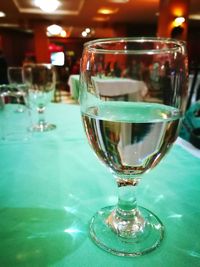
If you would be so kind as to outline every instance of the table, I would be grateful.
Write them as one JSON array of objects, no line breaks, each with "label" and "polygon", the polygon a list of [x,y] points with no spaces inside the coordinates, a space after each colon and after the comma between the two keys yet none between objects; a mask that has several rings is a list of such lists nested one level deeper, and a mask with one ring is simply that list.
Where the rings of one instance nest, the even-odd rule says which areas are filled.
[{"label": "table", "polygon": [[[125,78],[118,78],[106,77],[100,78],[94,77],[92,81],[93,85],[93,88],[98,92],[99,96],[108,97],[115,98],[113,97],[118,97],[126,95],[135,99],[143,97],[147,94],[148,90],[146,85],[143,81],[139,81]],[[68,83],[70,90],[71,95],[73,99],[78,100],[79,96],[79,86],[80,88],[79,81],[79,75],[70,75],[68,82]]]},{"label": "table", "polygon": [[0,243],[0,266],[5,267],[74,267],[153,267],[164,267],[175,266],[179,267],[200,266],[200,229],[199,225],[200,211],[200,159],[187,151],[184,146],[174,145],[170,152],[157,167],[146,175],[138,187],[138,203],[156,213],[165,225],[165,237],[160,247],[156,250],[147,255],[135,258],[120,257],[112,255],[98,248],[88,237],[88,223],[92,215],[101,207],[114,204],[116,200],[117,188],[110,172],[98,161],[87,143],[81,123],[79,105],[52,104],[47,107],[47,118],[58,125],[55,131],[34,135],[28,141],[20,142],[1,142],[0,147]]},{"label": "table", "polygon": [[126,78],[108,78],[106,77],[105,79],[99,78],[94,77],[93,82],[92,80],[95,89],[98,95],[100,96],[112,98],[123,96],[128,96],[130,100],[131,99],[140,99],[146,95],[148,91],[148,89],[146,85],[143,81],[134,80]]}]

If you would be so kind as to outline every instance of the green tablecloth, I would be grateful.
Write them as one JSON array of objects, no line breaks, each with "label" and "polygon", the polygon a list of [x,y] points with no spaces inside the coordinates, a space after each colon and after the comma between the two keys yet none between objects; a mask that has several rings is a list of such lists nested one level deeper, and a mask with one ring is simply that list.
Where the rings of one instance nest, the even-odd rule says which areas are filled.
[{"label": "green tablecloth", "polygon": [[155,212],[165,225],[165,237],[161,247],[147,255],[135,258],[130,258],[114,256],[98,248],[88,237],[88,223],[92,215],[103,206],[111,205],[116,202],[117,189],[114,180],[106,167],[99,162],[87,143],[81,124],[79,106],[59,104],[51,104],[47,110],[47,118],[58,125],[56,130],[48,133],[44,133],[33,136],[26,142],[1,142],[0,149],[0,267],[44,267],[48,266],[91,267],[164,267],[179,266],[183,267],[200,266],[200,229],[199,225],[200,213],[200,159],[193,156],[176,144],[158,167],[146,175],[138,187],[138,203]]}]

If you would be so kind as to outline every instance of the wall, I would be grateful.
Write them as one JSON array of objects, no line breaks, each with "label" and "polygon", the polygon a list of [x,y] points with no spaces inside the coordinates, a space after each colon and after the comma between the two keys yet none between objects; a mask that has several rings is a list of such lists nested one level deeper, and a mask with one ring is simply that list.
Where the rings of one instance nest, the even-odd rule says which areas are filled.
[{"label": "wall", "polygon": [[[7,29],[0,29],[0,46],[2,46],[4,54],[5,54],[9,65],[21,65],[26,53],[34,52],[34,35],[30,33],[15,30]],[[118,25],[114,25],[114,31],[107,31],[107,34],[112,33],[112,37],[117,36],[156,36],[156,32],[157,28],[156,24],[154,25],[137,25],[127,24],[122,26]],[[194,61],[200,64],[200,36],[199,25],[189,25],[188,38],[187,37],[188,42],[189,62],[193,62]],[[83,44],[87,41],[101,37],[108,37],[108,35],[91,38],[85,38],[87,39],[77,38],[62,39],[56,38],[50,39],[50,42],[60,43],[64,46],[66,50],[73,50],[77,58],[81,57],[82,50],[83,48]],[[101,34],[105,33],[106,35],[106,30],[104,29]]]},{"label": "wall", "polygon": [[200,26],[196,25],[194,26],[190,26],[189,24],[188,37],[187,36],[188,43],[188,49],[189,61],[190,65],[195,65],[195,66],[199,65],[200,67]]},{"label": "wall", "polygon": [[1,47],[6,57],[8,65],[11,66],[16,66],[21,65],[25,57],[25,53],[28,52],[33,52],[34,50],[33,38],[33,34],[12,29],[0,29],[0,33]]}]

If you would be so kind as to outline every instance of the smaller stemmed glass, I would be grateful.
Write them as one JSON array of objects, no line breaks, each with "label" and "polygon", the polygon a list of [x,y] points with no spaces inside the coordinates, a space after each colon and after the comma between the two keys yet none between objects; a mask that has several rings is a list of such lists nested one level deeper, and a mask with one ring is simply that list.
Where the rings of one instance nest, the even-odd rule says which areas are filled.
[{"label": "smaller stemmed glass", "polygon": [[36,132],[44,132],[52,130],[56,128],[56,125],[47,122],[45,118],[45,113],[46,105],[51,101],[53,97],[56,84],[56,75],[55,70],[53,65],[42,63],[37,64],[28,64],[23,66],[23,79],[28,88],[28,103],[31,108],[36,108],[39,118],[37,124],[33,125],[30,130]]},{"label": "smaller stemmed glass", "polygon": [[23,84],[22,71],[22,67],[18,67],[13,66],[9,67],[8,68],[8,72],[7,70],[9,85],[9,90],[13,92],[16,97],[17,102],[18,106],[17,107],[16,112],[20,113],[24,112],[24,106],[25,99],[24,99],[26,91],[26,87],[24,83]]}]

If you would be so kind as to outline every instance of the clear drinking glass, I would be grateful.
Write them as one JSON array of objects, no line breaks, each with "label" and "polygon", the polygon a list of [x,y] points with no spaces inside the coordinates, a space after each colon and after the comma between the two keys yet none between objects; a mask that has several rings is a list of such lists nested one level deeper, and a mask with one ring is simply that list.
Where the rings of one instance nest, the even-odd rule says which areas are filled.
[{"label": "clear drinking glass", "polygon": [[31,136],[31,133],[27,130],[30,125],[31,121],[30,116],[30,111],[27,105],[25,105],[25,101],[24,99],[24,104],[23,106],[22,101],[20,105],[23,111],[24,112],[16,112],[16,109],[18,105],[18,100],[16,99],[20,97],[22,99],[26,98],[26,96],[24,96],[24,92],[16,91],[11,90],[9,85],[5,84],[4,85],[0,85],[0,141],[7,142],[25,142],[29,140]]},{"label": "clear drinking glass", "polygon": [[55,124],[48,123],[45,119],[45,110],[47,105],[52,99],[54,94],[56,83],[56,75],[55,70],[53,65],[49,64],[44,64],[28,64],[23,66],[23,79],[26,84],[28,88],[28,103],[31,108],[36,108],[39,118],[37,124],[32,126],[30,130],[37,132],[43,132],[52,130],[56,128]]},{"label": "clear drinking glass", "polygon": [[7,68],[9,69],[7,70],[8,74],[9,87],[10,91],[13,91],[17,97],[16,99],[18,104],[16,111],[17,112],[22,113],[20,112],[24,112],[24,107],[25,97],[24,99],[26,92],[26,87],[23,82],[22,73],[22,67],[18,67],[12,66]]},{"label": "clear drinking glass", "polygon": [[164,234],[164,226],[158,217],[146,208],[137,205],[135,194],[135,189],[144,173],[156,166],[168,151],[176,139],[178,134],[181,119],[185,110],[187,94],[187,57],[184,42],[161,38],[114,38],[96,40],[86,43],[82,54],[80,84],[80,101],[83,124],[89,143],[100,160],[108,167],[115,177],[119,193],[117,205],[106,207],[97,212],[91,220],[90,229],[90,236],[96,244],[107,251],[120,256],[136,256],[148,253],[159,246]]}]

